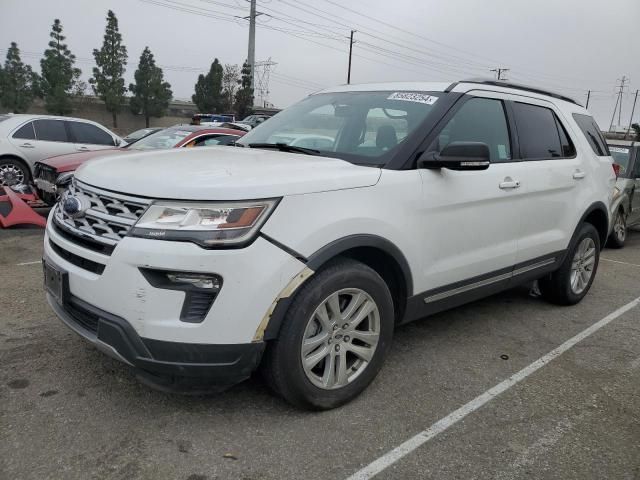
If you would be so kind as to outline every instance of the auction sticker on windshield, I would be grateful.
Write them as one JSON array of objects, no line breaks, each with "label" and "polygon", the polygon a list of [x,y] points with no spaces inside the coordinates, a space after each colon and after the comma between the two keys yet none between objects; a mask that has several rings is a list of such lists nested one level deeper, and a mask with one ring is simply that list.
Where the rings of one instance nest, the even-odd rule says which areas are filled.
[{"label": "auction sticker on windshield", "polygon": [[438,97],[422,93],[410,92],[394,92],[386,99],[391,100],[396,100],[407,101],[432,105],[438,100]]}]

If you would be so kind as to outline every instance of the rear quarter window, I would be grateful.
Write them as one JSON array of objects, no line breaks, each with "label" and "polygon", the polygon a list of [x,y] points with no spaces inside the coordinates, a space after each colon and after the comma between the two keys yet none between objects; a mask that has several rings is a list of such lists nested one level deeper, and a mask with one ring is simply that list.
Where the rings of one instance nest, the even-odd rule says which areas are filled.
[{"label": "rear quarter window", "polygon": [[611,156],[607,145],[603,137],[600,129],[594,119],[590,115],[574,113],[573,117],[594,152],[598,156]]}]

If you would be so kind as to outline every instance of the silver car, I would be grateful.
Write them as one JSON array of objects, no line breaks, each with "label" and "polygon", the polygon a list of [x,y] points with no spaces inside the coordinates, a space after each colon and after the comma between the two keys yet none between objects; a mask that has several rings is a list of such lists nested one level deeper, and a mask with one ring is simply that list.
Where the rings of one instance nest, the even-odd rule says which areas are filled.
[{"label": "silver car", "polygon": [[29,183],[33,177],[33,166],[36,162],[52,156],[76,152],[110,148],[124,144],[121,138],[97,123],[83,119],[42,115],[6,114],[0,116],[0,186],[11,186]]},{"label": "silver car", "polygon": [[608,144],[614,163],[618,165],[619,172],[614,191],[611,204],[611,216],[614,220],[609,238],[608,245],[615,248],[623,248],[628,227],[640,226],[640,141],[608,140]]}]

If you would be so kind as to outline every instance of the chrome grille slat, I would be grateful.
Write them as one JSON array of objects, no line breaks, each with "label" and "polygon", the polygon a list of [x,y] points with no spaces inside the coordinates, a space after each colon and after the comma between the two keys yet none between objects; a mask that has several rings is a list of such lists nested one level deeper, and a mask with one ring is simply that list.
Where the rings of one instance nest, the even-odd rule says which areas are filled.
[{"label": "chrome grille slat", "polygon": [[60,204],[56,206],[53,215],[56,222],[67,229],[71,233],[76,232],[81,235],[88,235],[95,241],[109,245],[114,245],[127,235],[128,231],[136,222],[144,212],[148,205],[148,200],[105,191],[74,180],[62,199],[69,195],[80,195],[85,197],[89,200],[90,206],[82,217],[74,218],[64,212]]}]

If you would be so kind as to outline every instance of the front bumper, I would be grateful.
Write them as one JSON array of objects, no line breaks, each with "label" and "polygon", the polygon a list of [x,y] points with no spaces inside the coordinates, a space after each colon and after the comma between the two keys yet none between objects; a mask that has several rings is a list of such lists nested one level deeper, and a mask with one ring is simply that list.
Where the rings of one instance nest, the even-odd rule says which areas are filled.
[{"label": "front bumper", "polygon": [[58,317],[71,329],[104,353],[135,368],[138,376],[142,382],[160,390],[199,393],[223,390],[249,377],[259,364],[265,346],[263,342],[257,342],[245,344],[200,344],[169,342],[142,338],[127,321],[100,309],[71,295],[61,305],[47,292],[47,301]]}]

